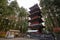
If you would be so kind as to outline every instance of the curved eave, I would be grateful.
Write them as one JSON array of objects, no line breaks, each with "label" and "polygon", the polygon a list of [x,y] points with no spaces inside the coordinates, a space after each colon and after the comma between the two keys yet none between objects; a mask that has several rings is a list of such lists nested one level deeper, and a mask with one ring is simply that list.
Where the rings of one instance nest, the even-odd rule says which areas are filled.
[{"label": "curved eave", "polygon": [[29,11],[30,14],[41,13],[41,12],[42,11],[39,10],[32,12],[33,11]]},{"label": "curved eave", "polygon": [[41,25],[36,25],[32,26],[29,26],[29,28],[45,28],[45,26]]},{"label": "curved eave", "polygon": [[29,17],[34,18],[32,17],[38,16],[42,17],[41,13],[37,13],[29,15]]},{"label": "curved eave", "polygon": [[40,18],[36,18],[38,19],[30,20],[27,22],[31,22],[38,21],[40,23],[44,21]]},{"label": "curved eave", "polygon": [[39,8],[38,4],[36,4],[31,7],[28,9],[32,10],[36,8]]}]

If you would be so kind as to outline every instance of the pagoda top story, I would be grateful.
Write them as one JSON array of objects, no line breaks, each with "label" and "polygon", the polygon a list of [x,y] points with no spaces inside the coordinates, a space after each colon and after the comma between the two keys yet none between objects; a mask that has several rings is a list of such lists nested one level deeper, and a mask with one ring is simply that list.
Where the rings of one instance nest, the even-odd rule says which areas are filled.
[{"label": "pagoda top story", "polygon": [[36,4],[28,9],[32,10],[38,8],[39,10],[39,8],[38,4]]},{"label": "pagoda top story", "polygon": [[30,11],[30,14],[34,14],[39,13],[40,15],[41,12],[39,7],[38,4],[36,4],[28,9],[30,9],[29,13]]}]

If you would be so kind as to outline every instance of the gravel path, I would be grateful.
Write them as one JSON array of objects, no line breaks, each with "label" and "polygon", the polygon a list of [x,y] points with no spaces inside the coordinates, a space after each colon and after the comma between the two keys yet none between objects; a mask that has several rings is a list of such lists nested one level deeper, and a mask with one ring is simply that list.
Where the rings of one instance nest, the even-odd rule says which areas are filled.
[{"label": "gravel path", "polygon": [[0,38],[0,40],[36,40],[38,39],[34,39],[24,38],[14,38],[12,39]]}]

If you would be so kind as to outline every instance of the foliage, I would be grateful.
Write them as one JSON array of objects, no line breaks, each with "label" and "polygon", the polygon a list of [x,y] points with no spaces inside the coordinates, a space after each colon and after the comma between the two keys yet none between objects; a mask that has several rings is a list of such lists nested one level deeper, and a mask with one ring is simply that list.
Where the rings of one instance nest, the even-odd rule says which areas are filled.
[{"label": "foliage", "polygon": [[21,34],[22,33],[26,33],[28,27],[28,23],[29,22],[25,21],[23,22],[22,22],[20,26],[21,26],[20,29]]},{"label": "foliage", "polygon": [[45,19],[46,28],[47,26],[49,30],[50,29],[51,32],[53,29],[53,27],[60,27],[60,17],[59,19],[60,15],[59,17],[60,13],[60,3],[59,5],[60,1],[58,0],[41,0],[40,3],[41,8],[42,6],[41,12],[42,10],[42,14]]},{"label": "foliage", "polygon": [[28,24],[27,20],[28,22],[27,16],[28,18],[28,12],[22,7],[21,6],[20,11],[18,15],[19,19],[20,18],[18,22],[20,22],[20,31],[21,33],[25,33],[27,30]]},{"label": "foliage", "polygon": [[[8,0],[1,0],[0,3],[0,31],[6,31],[10,29],[18,29],[19,30],[21,26],[23,31],[24,29],[24,34],[26,32],[28,24],[27,20],[27,16],[28,14],[26,9],[22,7],[20,8],[16,0],[11,2],[8,6]],[[13,19],[11,19],[12,16]],[[16,21],[17,20],[19,21]],[[20,29],[20,31],[21,31],[21,30]]]}]

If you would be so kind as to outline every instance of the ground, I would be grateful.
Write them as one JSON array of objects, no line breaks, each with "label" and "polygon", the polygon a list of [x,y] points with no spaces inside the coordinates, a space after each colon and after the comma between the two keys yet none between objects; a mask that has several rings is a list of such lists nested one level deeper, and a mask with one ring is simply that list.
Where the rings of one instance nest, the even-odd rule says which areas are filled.
[{"label": "ground", "polygon": [[14,38],[12,39],[0,38],[0,40],[36,40],[38,39],[34,39],[26,38]]}]

